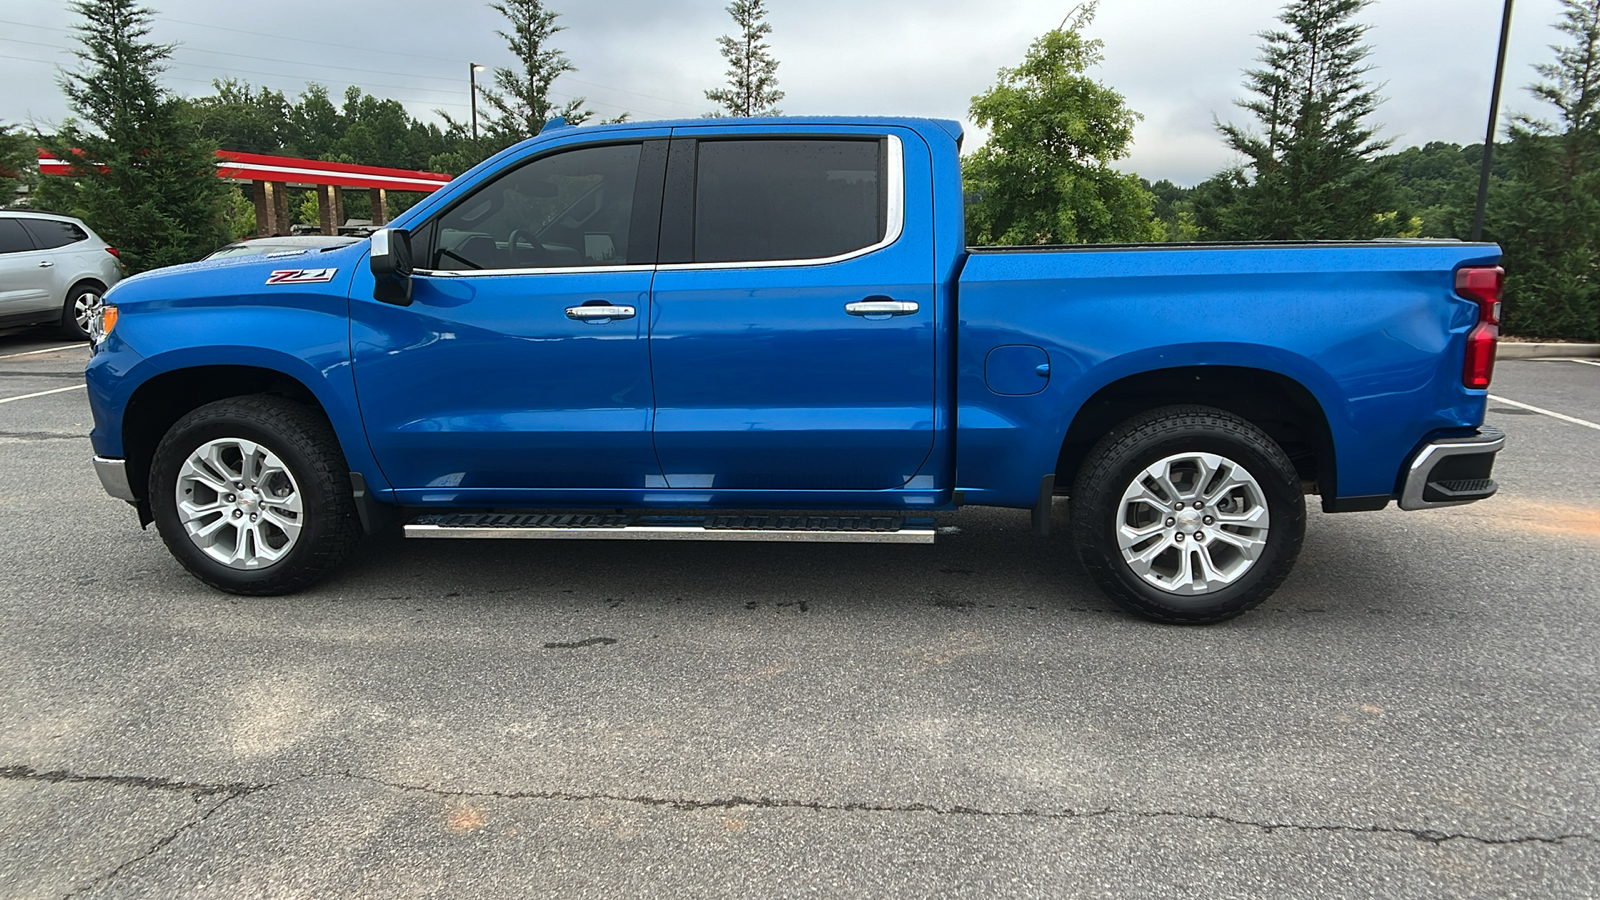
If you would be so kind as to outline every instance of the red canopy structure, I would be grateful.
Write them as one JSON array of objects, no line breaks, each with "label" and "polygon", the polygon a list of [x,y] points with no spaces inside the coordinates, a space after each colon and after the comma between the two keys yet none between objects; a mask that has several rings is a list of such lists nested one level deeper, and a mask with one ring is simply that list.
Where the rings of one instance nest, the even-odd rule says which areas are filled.
[{"label": "red canopy structure", "polygon": [[[258,237],[290,233],[286,191],[290,188],[312,188],[318,194],[321,232],[332,235],[345,220],[343,209],[343,190],[352,188],[366,189],[371,197],[374,225],[387,224],[387,191],[433,192],[448,183],[452,176],[432,172],[350,164],[234,151],[218,150],[217,176],[234,183],[251,183],[256,212]],[[39,150],[40,174],[51,175],[71,175],[76,165]]]}]

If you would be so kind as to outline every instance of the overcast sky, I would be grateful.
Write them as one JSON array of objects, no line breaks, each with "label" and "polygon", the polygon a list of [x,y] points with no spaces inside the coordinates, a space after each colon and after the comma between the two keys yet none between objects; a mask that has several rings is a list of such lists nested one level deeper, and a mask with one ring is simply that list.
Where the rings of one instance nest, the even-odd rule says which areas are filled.
[{"label": "overcast sky", "polygon": [[[435,108],[466,118],[468,63],[509,64],[499,14],[476,2],[280,0],[252,5],[182,0],[150,0],[157,14],[153,39],[178,44],[166,83],[172,90],[191,95],[208,93],[211,79],[229,75],[296,94],[312,79],[339,93],[349,84],[404,102],[414,115],[430,118]],[[966,120],[970,98],[993,83],[998,68],[1018,64],[1032,39],[1060,22],[1073,3],[1032,0],[768,0],[785,113],[923,115]],[[1273,26],[1279,0],[1104,0],[1090,34],[1104,40],[1106,60],[1094,76],[1121,91],[1144,118],[1124,170],[1192,185],[1232,161],[1213,129],[1213,118],[1244,120],[1230,104],[1241,95],[1241,73],[1259,54],[1256,33]],[[579,70],[556,81],[558,94],[583,96],[604,117],[628,110],[637,119],[692,117],[711,109],[703,94],[724,79],[714,38],[732,29],[723,0],[551,0],[566,30],[555,39]],[[1388,99],[1377,116],[1400,146],[1443,140],[1465,143],[1482,140],[1502,0],[1380,0],[1361,17],[1372,27],[1374,74]],[[0,122],[57,122],[68,113],[54,76],[59,65],[70,64],[73,17],[61,0],[0,0]],[[1524,0],[1517,4],[1504,109],[1544,113],[1522,89],[1536,78],[1531,65],[1549,60],[1560,0]]]}]

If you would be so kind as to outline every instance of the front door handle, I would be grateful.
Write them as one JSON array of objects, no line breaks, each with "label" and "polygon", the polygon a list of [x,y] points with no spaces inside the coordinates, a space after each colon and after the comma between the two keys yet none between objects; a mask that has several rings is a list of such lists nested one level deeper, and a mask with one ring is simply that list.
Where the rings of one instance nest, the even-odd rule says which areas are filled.
[{"label": "front door handle", "polygon": [[619,305],[596,305],[573,306],[566,309],[566,315],[569,319],[587,321],[619,319],[628,319],[636,316],[636,310],[635,306]]},{"label": "front door handle", "polygon": [[50,268],[55,264],[51,261],[47,260],[43,260],[37,265],[41,268]]},{"label": "front door handle", "polygon": [[849,315],[873,318],[883,318],[916,314],[920,308],[919,303],[912,301],[898,301],[883,297],[874,297],[846,304],[845,310]]}]

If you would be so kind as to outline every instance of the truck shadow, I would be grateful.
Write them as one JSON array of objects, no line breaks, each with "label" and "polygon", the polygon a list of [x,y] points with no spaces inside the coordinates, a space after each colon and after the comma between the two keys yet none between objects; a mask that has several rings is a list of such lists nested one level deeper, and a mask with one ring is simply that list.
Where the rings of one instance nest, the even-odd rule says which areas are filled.
[{"label": "truck shadow", "polygon": [[599,606],[624,602],[682,602],[688,598],[731,608],[773,606],[804,611],[823,603],[916,605],[958,610],[996,608],[1112,610],[1074,556],[1061,520],[1057,533],[1045,539],[1032,534],[1027,511],[974,509],[939,515],[939,540],[933,545],[873,545],[778,543],[563,541],[425,541],[386,537],[369,540],[327,588],[411,599],[496,597],[541,600],[553,598]]}]

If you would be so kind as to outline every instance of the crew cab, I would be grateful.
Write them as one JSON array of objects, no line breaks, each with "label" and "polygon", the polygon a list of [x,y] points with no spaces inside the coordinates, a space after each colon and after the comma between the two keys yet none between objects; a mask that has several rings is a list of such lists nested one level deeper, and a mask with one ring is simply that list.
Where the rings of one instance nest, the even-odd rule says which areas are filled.
[{"label": "crew cab", "polygon": [[1304,536],[1307,494],[1330,512],[1434,508],[1488,498],[1502,434],[1482,425],[1495,348],[1503,273],[1495,245],[1431,242],[969,248],[965,245],[958,123],[923,119],[770,118],[568,127],[559,122],[468,172],[371,237],[352,246],[204,262],[141,274],[112,288],[87,372],[98,474],[110,495],[132,503],[190,573],[225,592],[271,595],[309,587],[336,567],[363,533],[400,530],[409,538],[796,540],[910,543],[935,539],[930,513],[970,504],[1032,510],[1035,531],[1048,535],[1054,498],[1069,497],[1071,546],[1110,597],[1135,614],[1173,623],[1219,622],[1259,604],[1286,578]]}]

